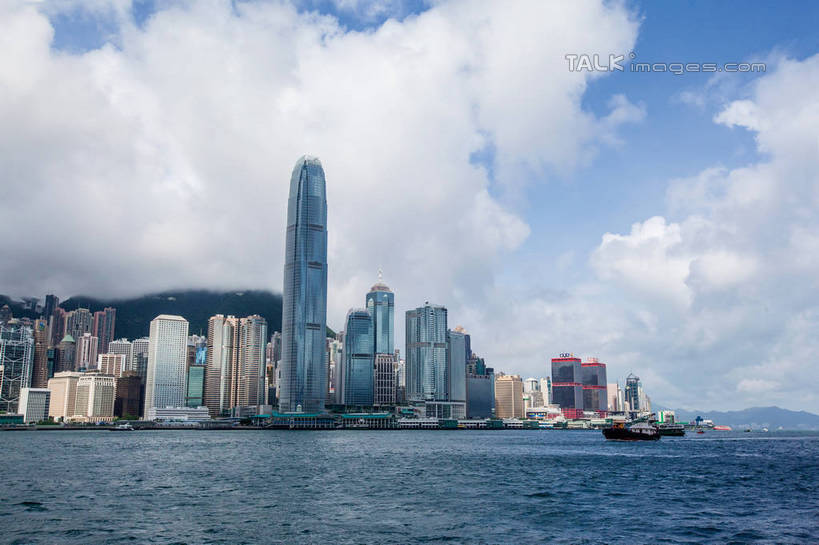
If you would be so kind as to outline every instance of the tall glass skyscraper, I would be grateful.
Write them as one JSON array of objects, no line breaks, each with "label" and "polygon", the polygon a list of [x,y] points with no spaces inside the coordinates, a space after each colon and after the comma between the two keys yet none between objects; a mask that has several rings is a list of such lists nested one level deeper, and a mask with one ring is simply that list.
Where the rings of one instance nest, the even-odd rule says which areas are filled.
[{"label": "tall glass skyscraper", "polygon": [[449,401],[449,385],[447,347],[447,308],[437,305],[432,305],[427,302],[424,306],[406,312],[406,396],[409,401]]},{"label": "tall glass skyscraper", "polygon": [[383,283],[380,270],[379,279],[366,296],[366,307],[373,320],[373,354],[394,354],[394,294],[387,285]]},{"label": "tall glass skyscraper", "polygon": [[369,312],[364,309],[351,309],[347,315],[344,338],[343,351],[343,401],[345,405],[373,405],[374,387],[373,333],[373,321]]},{"label": "tall glass skyscraper", "polygon": [[325,175],[320,161],[316,158],[305,156],[298,160],[292,172],[288,203],[283,295],[281,382],[279,408],[280,412],[294,412],[300,409],[305,412],[323,411],[327,392],[326,329],[327,286],[327,239]]}]

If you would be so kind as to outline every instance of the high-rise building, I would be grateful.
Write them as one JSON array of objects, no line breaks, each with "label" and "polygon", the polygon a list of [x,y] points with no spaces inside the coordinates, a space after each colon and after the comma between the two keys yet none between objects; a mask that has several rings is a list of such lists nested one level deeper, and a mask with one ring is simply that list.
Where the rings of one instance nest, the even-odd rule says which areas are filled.
[{"label": "high-rise building", "polygon": [[97,369],[103,374],[111,375],[115,377],[120,377],[126,369],[126,364],[125,355],[119,354],[105,353],[107,354],[100,354],[97,359]]},{"label": "high-rise building", "polygon": [[632,374],[629,374],[626,379],[625,392],[625,403],[627,407],[626,410],[638,412],[641,410],[641,400],[640,391],[642,388],[639,377]]},{"label": "high-rise building", "polygon": [[297,161],[291,176],[288,206],[283,292],[281,383],[279,397],[280,412],[293,412],[300,409],[306,412],[323,412],[327,389],[325,340],[326,336],[327,284],[327,209],[324,171],[319,159],[305,156]]},{"label": "high-rise building", "polygon": [[204,403],[212,417],[227,414],[232,406],[231,392],[232,376],[238,357],[239,333],[239,320],[235,317],[218,314],[209,319],[208,324],[205,389],[204,394]]},{"label": "high-rise building", "polygon": [[37,319],[34,323],[33,333],[34,343],[34,348],[33,363],[31,381],[31,388],[40,389],[46,388],[49,376],[49,368],[48,353],[50,340],[49,335],[48,322],[44,319]]},{"label": "high-rise building", "polygon": [[49,416],[55,419],[63,420],[69,418],[75,414],[76,389],[79,378],[83,374],[73,371],[57,372],[48,382],[48,389],[51,393],[49,409]]},{"label": "high-rise building", "polygon": [[30,329],[26,327],[7,323],[0,325],[0,411],[11,413],[17,413],[21,388],[29,387],[31,380],[34,352],[34,338]]},{"label": "high-rise building", "polygon": [[92,332],[99,340],[99,353],[108,353],[108,344],[114,340],[116,317],[116,309],[111,307],[106,307],[103,311],[98,311],[93,314],[93,328]]},{"label": "high-rise building", "polygon": [[49,414],[50,391],[46,388],[33,388],[25,387],[21,388],[18,412],[23,414],[23,419],[25,423],[39,422],[47,419]]},{"label": "high-rise building", "polygon": [[336,338],[327,338],[328,367],[328,404],[334,404],[338,401],[336,392],[338,387],[339,377],[339,371],[342,367],[341,361],[342,355],[342,349],[343,345],[340,339],[343,337],[343,332],[340,332]]},{"label": "high-rise building", "polygon": [[41,317],[48,322],[55,310],[59,305],[59,298],[52,294],[47,294],[45,297],[45,302],[42,311]]},{"label": "high-rise building", "polygon": [[239,324],[239,343],[235,371],[232,375],[235,392],[232,396],[232,407],[239,407],[259,405],[265,404],[265,348],[267,336],[267,323],[265,319],[257,314],[240,319]]},{"label": "high-rise building", "polygon": [[608,409],[607,390],[607,380],[606,365],[599,362],[597,358],[590,358],[581,364],[581,381],[583,385],[583,407],[585,411],[594,411],[600,413],[606,413]]},{"label": "high-rise building", "polygon": [[466,365],[467,361],[466,346],[466,335],[462,327],[459,326],[454,330],[447,331],[447,343],[448,365],[447,373],[448,381],[448,400],[456,402],[466,402]]},{"label": "high-rise building", "polygon": [[410,402],[429,401],[448,401],[449,388],[447,372],[448,368],[447,347],[447,309],[442,306],[427,303],[423,306],[406,312],[406,396]]},{"label": "high-rise building", "polygon": [[76,341],[86,333],[93,334],[93,316],[89,310],[84,308],[79,308],[65,314],[65,326],[64,328],[65,334],[71,335]]},{"label": "high-rise building", "polygon": [[619,392],[619,384],[615,383],[607,383],[607,410],[611,412],[618,412],[624,410],[620,406],[618,402],[620,397]]},{"label": "high-rise building", "polygon": [[495,379],[495,402],[496,416],[499,418],[524,418],[523,393],[523,385],[519,375],[498,375]]},{"label": "high-rise building", "polygon": [[89,333],[85,333],[80,337],[76,339],[75,370],[92,370],[97,368],[98,342],[98,338]]},{"label": "high-rise building", "polygon": [[394,354],[394,294],[383,281],[380,269],[378,282],[377,282],[366,295],[366,306],[373,319],[373,354]]},{"label": "high-rise building", "polygon": [[125,371],[122,376],[116,379],[116,385],[114,411],[114,415],[118,417],[137,418],[142,417],[142,412],[144,391],[142,383],[142,378],[134,371]]},{"label": "high-rise building", "polygon": [[542,394],[544,405],[551,405],[552,401],[551,393],[552,387],[551,377],[540,378],[540,390]]},{"label": "high-rise building", "polygon": [[146,383],[145,412],[154,407],[183,407],[185,403],[186,387],[186,349],[189,324],[182,316],[166,315],[162,314],[151,321],[150,328]]},{"label": "high-rise building", "polygon": [[108,346],[108,354],[119,354],[124,356],[124,366],[123,371],[130,370],[135,370],[132,368],[133,362],[132,364],[133,357],[132,352],[133,344],[124,338],[116,340],[110,342]]},{"label": "high-rise building", "polygon": [[552,398],[552,403],[559,406],[565,417],[569,419],[581,418],[583,414],[583,388],[581,378],[581,360],[570,354],[561,354],[560,356],[551,360]]},{"label": "high-rise building", "polygon": [[56,347],[66,334],[66,318],[67,314],[65,310],[58,306],[57,306],[47,318],[49,322],[50,336],[50,342],[51,346]]},{"label": "high-rise building", "polygon": [[135,371],[141,378],[144,386],[147,375],[148,356],[150,343],[148,336],[133,340],[131,351],[131,362],[128,366],[129,370]]},{"label": "high-rise building", "polygon": [[111,375],[107,375],[96,372],[86,372],[79,375],[76,390],[76,398],[73,416],[81,420],[96,421],[103,421],[110,420],[114,417],[115,377]]},{"label": "high-rise building", "polygon": [[343,404],[355,406],[372,406],[374,399],[374,367],[372,334],[373,330],[372,317],[366,309],[352,309],[347,313],[343,345],[342,368],[343,379],[340,381]]},{"label": "high-rise building", "polygon": [[71,335],[66,334],[58,344],[56,348],[55,366],[54,370],[55,374],[58,372],[75,372],[76,346],[75,341]]},{"label": "high-rise building", "polygon": [[376,354],[374,366],[374,386],[373,405],[396,405],[396,378],[394,354]]},{"label": "high-rise building", "polygon": [[194,364],[189,366],[187,370],[187,388],[185,402],[185,407],[199,407],[204,406],[204,390],[206,367]]},{"label": "high-rise building", "polygon": [[483,419],[492,417],[495,403],[494,396],[494,375],[490,369],[482,374],[468,374],[466,378],[466,388],[467,392],[466,413],[467,418],[476,419]]}]

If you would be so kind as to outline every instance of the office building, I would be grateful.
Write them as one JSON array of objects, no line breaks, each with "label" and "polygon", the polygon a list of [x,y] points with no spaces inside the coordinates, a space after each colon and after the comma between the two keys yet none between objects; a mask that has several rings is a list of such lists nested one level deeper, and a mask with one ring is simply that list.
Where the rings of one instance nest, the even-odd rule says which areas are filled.
[{"label": "office building", "polygon": [[467,394],[466,411],[466,417],[472,419],[483,419],[493,417],[494,401],[494,374],[490,372],[480,375],[472,374],[466,375],[466,390]]},{"label": "office building", "polygon": [[126,369],[126,364],[125,355],[121,354],[114,354],[108,353],[106,354],[100,354],[97,359],[97,369],[103,374],[107,374],[119,378]]},{"label": "office building", "polygon": [[187,350],[188,322],[180,316],[168,315],[160,315],[151,321],[150,328],[146,383],[145,406],[145,414],[152,407],[184,407],[186,391],[186,354]]},{"label": "office building", "polygon": [[187,372],[187,388],[185,402],[185,407],[197,407],[204,406],[204,391],[206,370],[205,366],[195,364],[188,366]]},{"label": "office building", "polygon": [[455,402],[466,402],[466,367],[467,363],[466,340],[466,334],[462,327],[458,326],[453,330],[447,330],[447,366],[448,400]]},{"label": "office building", "polygon": [[56,347],[55,366],[54,370],[55,374],[58,372],[71,372],[75,371],[76,343],[72,336],[67,333],[58,344]]},{"label": "office building", "polygon": [[125,370],[122,375],[116,379],[115,399],[114,408],[114,415],[121,418],[136,419],[142,417],[142,409],[144,401],[144,387],[142,383],[142,378],[134,371]]},{"label": "office building", "polygon": [[89,333],[85,333],[80,337],[76,338],[75,369],[80,371],[97,369],[98,342],[98,338]]},{"label": "office building", "polygon": [[523,384],[519,375],[506,375],[500,374],[495,379],[495,409],[497,418],[524,418],[523,392]]},{"label": "office building", "polygon": [[30,329],[26,327],[7,323],[0,325],[0,411],[11,413],[17,413],[20,393],[21,388],[30,386],[34,353],[34,338]]},{"label": "office building", "polygon": [[325,350],[327,297],[327,209],[324,172],[319,159],[305,156],[298,160],[292,172],[288,203],[283,296],[281,381],[279,385],[279,410],[283,413],[302,411],[311,413],[324,411],[327,388],[326,354]]},{"label": "office building", "polygon": [[107,353],[112,354],[121,354],[124,358],[124,366],[123,371],[133,371],[133,364],[132,343],[123,338],[112,341],[109,344]]},{"label": "office building", "polygon": [[581,379],[583,395],[583,407],[584,411],[593,411],[599,413],[599,416],[605,416],[608,410],[607,389],[607,381],[606,364],[599,362],[597,358],[590,358],[581,364]]},{"label": "office building", "polygon": [[83,374],[73,371],[57,372],[48,382],[48,389],[51,393],[50,397],[49,412],[49,416],[56,420],[62,420],[72,417],[75,412],[76,389],[79,378]]},{"label": "office building", "polygon": [[618,412],[623,410],[618,402],[620,396],[618,391],[620,391],[619,384],[615,383],[607,383],[607,410],[611,412]]},{"label": "office building", "polygon": [[341,363],[343,344],[340,339],[343,338],[343,332],[337,333],[337,338],[327,338],[328,367],[328,404],[335,404],[337,397],[336,392],[339,379],[338,373],[342,366]]},{"label": "office building", "polygon": [[47,294],[45,297],[45,302],[42,311],[41,317],[48,323],[50,318],[59,306],[59,298],[52,294]]},{"label": "office building", "polygon": [[148,337],[143,337],[135,340],[131,344],[131,362],[128,366],[128,370],[135,371],[142,379],[144,385],[147,374],[148,355],[149,351],[150,341]]},{"label": "office building", "polygon": [[396,405],[396,378],[394,354],[376,354],[374,366],[374,390],[373,405]]},{"label": "office building", "polygon": [[81,421],[97,422],[102,421],[112,421],[114,414],[115,385],[116,378],[111,375],[105,375],[94,371],[80,374],[76,387],[76,396],[73,419]]},{"label": "office building", "polygon": [[390,288],[383,281],[382,274],[379,269],[378,281],[366,295],[366,307],[373,320],[373,354],[388,354],[393,355],[394,349],[394,295]]},{"label": "office building", "polygon": [[53,367],[49,369],[49,347],[50,339],[47,321],[43,319],[37,319],[34,323],[33,331],[34,345],[33,363],[32,367],[31,386],[33,388],[43,389],[47,387],[48,378],[53,372]]},{"label": "office building", "polygon": [[581,360],[570,354],[561,354],[560,356],[551,360],[552,398],[552,403],[560,407],[567,419],[583,418],[583,388],[581,378]]},{"label": "office building", "polygon": [[543,399],[545,405],[550,405],[552,402],[552,396],[551,392],[552,390],[552,386],[551,377],[540,378],[540,389]]},{"label": "office building", "polygon": [[625,390],[625,403],[626,407],[625,410],[630,411],[638,412],[642,409],[641,402],[641,395],[642,386],[639,377],[632,374],[629,374],[626,379]]},{"label": "office building", "polygon": [[342,360],[342,372],[343,376],[340,382],[343,404],[354,406],[373,406],[374,384],[374,361],[372,336],[373,332],[372,317],[366,309],[351,309],[346,316]]},{"label": "office building", "polygon": [[36,423],[48,419],[49,412],[50,392],[47,388],[33,388],[25,387],[21,388],[18,412],[23,414],[23,419],[25,423]]},{"label": "office building", "polygon": [[443,306],[427,303],[423,306],[406,312],[406,395],[409,402],[436,401],[448,401],[449,387],[447,348],[447,309]]},{"label": "office building", "polygon": [[114,340],[116,317],[116,309],[111,307],[106,307],[103,311],[98,311],[93,314],[93,328],[92,332],[99,340],[98,349],[99,353],[108,353],[108,344]]}]

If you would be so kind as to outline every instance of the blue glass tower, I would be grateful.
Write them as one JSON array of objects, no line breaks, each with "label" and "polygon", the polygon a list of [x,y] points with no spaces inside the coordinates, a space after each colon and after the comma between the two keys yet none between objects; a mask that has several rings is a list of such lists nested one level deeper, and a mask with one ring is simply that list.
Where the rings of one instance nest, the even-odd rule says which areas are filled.
[{"label": "blue glass tower", "polygon": [[281,381],[279,411],[294,412],[300,409],[305,412],[319,412],[324,410],[327,387],[326,335],[327,281],[327,239],[325,174],[318,158],[304,156],[297,161],[292,173],[288,203],[283,295]]},{"label": "blue glass tower", "polygon": [[343,399],[345,405],[373,405],[374,384],[373,321],[369,312],[364,309],[353,309],[348,312],[346,322],[343,351]]},{"label": "blue glass tower", "polygon": [[394,294],[387,285],[383,283],[379,270],[379,281],[374,285],[366,296],[366,307],[373,320],[373,354],[394,354]]}]

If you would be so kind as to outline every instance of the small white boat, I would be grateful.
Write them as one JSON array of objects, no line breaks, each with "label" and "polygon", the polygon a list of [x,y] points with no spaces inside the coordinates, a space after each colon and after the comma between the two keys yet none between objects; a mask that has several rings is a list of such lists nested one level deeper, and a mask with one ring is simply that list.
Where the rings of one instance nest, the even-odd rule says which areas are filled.
[{"label": "small white boat", "polygon": [[125,424],[120,424],[110,430],[111,431],[133,431],[136,429],[128,423],[123,423]]}]

